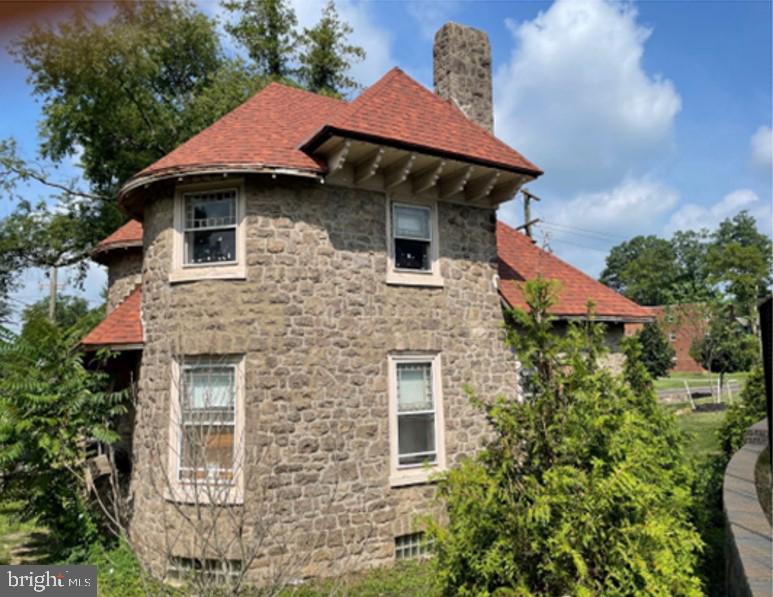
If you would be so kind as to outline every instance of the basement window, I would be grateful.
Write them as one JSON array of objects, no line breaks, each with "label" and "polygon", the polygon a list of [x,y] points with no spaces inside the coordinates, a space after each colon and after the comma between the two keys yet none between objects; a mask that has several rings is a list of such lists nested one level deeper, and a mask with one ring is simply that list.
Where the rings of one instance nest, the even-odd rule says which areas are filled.
[{"label": "basement window", "polygon": [[395,559],[400,560],[413,559],[429,555],[431,553],[433,542],[427,539],[423,532],[418,532],[395,537]]},{"label": "basement window", "polygon": [[201,576],[214,584],[226,584],[238,581],[241,574],[241,561],[237,560],[203,559],[173,556],[169,560],[167,566],[167,577],[172,581],[184,582],[196,576]]}]

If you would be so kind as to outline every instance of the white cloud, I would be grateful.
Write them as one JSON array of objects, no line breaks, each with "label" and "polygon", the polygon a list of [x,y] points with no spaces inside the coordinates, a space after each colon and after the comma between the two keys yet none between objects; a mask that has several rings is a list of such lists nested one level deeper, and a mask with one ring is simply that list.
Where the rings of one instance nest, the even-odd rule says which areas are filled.
[{"label": "white cloud", "polygon": [[411,2],[407,3],[407,11],[409,15],[415,19],[424,37],[432,40],[442,25],[449,21],[451,17],[460,7],[460,2],[449,0],[444,1],[427,1]]},{"label": "white cloud", "polygon": [[760,168],[764,171],[769,171],[773,166],[773,130],[768,126],[760,126],[751,138],[751,154],[752,162],[755,166]]},{"label": "white cloud", "polygon": [[605,232],[611,236],[627,236],[650,230],[658,225],[675,206],[679,199],[679,194],[676,190],[656,181],[646,178],[639,179],[627,178],[612,189],[598,192],[581,193],[567,201],[551,201],[540,211],[547,221],[563,227],[600,231],[601,236]]},{"label": "white cloud", "polygon": [[713,229],[723,220],[734,215],[746,208],[756,218],[764,231],[765,223],[770,221],[770,207],[762,204],[756,192],[747,188],[742,188],[729,193],[717,202],[708,206],[694,203],[685,204],[673,213],[665,229],[666,233],[670,234],[678,230],[699,230],[703,228]]},{"label": "white cloud", "polygon": [[636,175],[642,171],[638,164],[668,148],[675,116],[681,108],[681,98],[670,81],[644,71],[642,64],[644,45],[652,31],[636,23],[637,14],[632,5],[611,0],[558,0],[533,20],[521,23],[507,22],[516,43],[508,62],[497,68],[495,79],[495,124],[498,135],[532,159],[547,172],[545,183],[560,191],[601,189],[617,183],[626,174]]}]

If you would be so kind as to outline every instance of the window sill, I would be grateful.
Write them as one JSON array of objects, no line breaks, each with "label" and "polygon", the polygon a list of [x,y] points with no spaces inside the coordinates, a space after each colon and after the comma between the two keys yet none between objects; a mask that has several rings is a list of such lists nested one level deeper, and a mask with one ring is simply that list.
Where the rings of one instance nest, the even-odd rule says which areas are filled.
[{"label": "window sill", "polygon": [[433,476],[446,470],[445,468],[438,466],[428,469],[423,467],[418,469],[401,469],[395,472],[390,476],[389,481],[390,487],[400,487],[412,485],[427,484],[432,484],[436,482]]},{"label": "window sill", "polygon": [[169,282],[173,283],[204,280],[245,280],[247,277],[246,266],[239,264],[235,265],[221,266],[206,266],[175,269],[169,273]]},{"label": "window sill", "polygon": [[386,278],[386,284],[391,285],[418,286],[425,287],[433,287],[440,288],[444,287],[444,280],[440,274],[436,272],[430,273],[416,273],[397,271],[388,271]]},{"label": "window sill", "polygon": [[177,486],[164,491],[164,497],[167,501],[180,504],[197,505],[227,506],[236,505],[243,505],[244,501],[242,491],[237,488],[233,488],[219,492],[216,491],[216,495],[212,496],[210,492],[205,488],[201,488],[198,493],[191,487]]}]

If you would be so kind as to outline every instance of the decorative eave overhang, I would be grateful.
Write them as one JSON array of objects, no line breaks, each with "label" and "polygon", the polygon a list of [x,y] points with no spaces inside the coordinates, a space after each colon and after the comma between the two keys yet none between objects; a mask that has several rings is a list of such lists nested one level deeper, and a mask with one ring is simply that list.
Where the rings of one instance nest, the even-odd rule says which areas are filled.
[{"label": "decorative eave overhang", "polygon": [[[593,314],[593,321],[604,323],[648,323],[656,321],[655,315],[649,316],[617,315],[605,315]],[[572,314],[549,311],[549,315],[555,319],[561,321],[588,321],[589,317],[585,314],[572,313]],[[499,293],[501,304],[504,308],[509,309],[514,308],[503,294],[500,289]],[[516,308],[523,308],[521,305]]]},{"label": "decorative eave overhang", "polygon": [[494,207],[513,198],[521,186],[533,180],[543,172],[475,159],[470,157],[402,143],[363,134],[337,130],[331,127],[324,127],[300,148],[327,164],[326,183],[389,193],[398,196],[406,196],[486,207]]}]

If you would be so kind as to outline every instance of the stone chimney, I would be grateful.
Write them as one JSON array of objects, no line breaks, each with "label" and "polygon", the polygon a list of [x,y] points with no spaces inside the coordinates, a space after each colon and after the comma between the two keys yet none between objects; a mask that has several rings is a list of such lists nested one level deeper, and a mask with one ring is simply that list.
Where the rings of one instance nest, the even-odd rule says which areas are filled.
[{"label": "stone chimney", "polygon": [[453,101],[463,112],[469,118],[490,132],[493,132],[492,76],[491,48],[487,34],[482,31],[454,23],[446,23],[435,35],[433,50],[433,73],[435,92],[443,99]]}]

